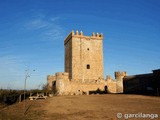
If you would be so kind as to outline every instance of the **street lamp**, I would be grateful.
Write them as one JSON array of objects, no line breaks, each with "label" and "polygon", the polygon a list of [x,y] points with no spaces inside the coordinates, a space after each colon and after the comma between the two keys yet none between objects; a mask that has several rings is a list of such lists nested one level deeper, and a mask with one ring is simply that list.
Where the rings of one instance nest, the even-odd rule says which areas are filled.
[{"label": "street lamp", "polygon": [[[29,69],[25,70],[25,77],[24,90],[24,100],[25,102],[25,98],[26,88],[26,82],[28,77],[30,77]],[[35,71],[34,69],[33,71]]]}]

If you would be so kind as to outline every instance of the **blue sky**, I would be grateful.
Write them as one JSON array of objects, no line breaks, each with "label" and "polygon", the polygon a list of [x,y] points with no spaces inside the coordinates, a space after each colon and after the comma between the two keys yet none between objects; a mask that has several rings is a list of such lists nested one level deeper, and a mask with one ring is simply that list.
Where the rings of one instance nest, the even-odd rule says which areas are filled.
[{"label": "blue sky", "polygon": [[24,87],[25,70],[29,70],[31,77],[27,79],[27,88],[29,89],[40,88],[43,83],[46,83],[46,76],[49,74],[53,74],[57,72],[64,72],[64,46],[63,42],[65,37],[73,30],[82,30],[85,35],[90,36],[92,32],[104,33],[104,76],[109,75],[114,76],[114,71],[127,71],[128,75],[140,74],[152,72],[151,70],[160,68],[160,0],[85,0],[14,0],[0,0],[0,73],[0,88],[17,89],[23,89]]}]

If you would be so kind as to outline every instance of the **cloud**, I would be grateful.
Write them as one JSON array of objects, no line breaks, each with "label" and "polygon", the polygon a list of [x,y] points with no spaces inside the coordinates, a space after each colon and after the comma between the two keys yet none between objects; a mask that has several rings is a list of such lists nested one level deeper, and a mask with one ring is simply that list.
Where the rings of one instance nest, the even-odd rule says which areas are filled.
[{"label": "cloud", "polygon": [[45,21],[44,21],[41,19],[34,19],[30,21],[29,21],[26,26],[27,26],[28,29],[39,29],[43,28],[48,27],[49,23]]},{"label": "cloud", "polygon": [[[0,76],[5,75],[9,75],[7,74],[11,75],[11,73],[14,74],[16,73],[16,69],[18,68],[20,62],[22,62],[18,57],[10,55],[5,55],[7,56],[0,57],[0,65],[1,69],[0,72]],[[8,72],[5,72],[6,71]]]},{"label": "cloud", "polygon": [[43,41],[50,41],[54,40],[63,39],[62,30],[63,29],[59,26],[55,25],[54,26],[50,26],[50,28],[43,33],[42,32],[41,36],[43,39]]},{"label": "cloud", "polygon": [[63,37],[63,28],[58,24],[58,20],[60,20],[60,17],[47,17],[46,19],[45,15],[41,16],[43,15],[39,16],[33,18],[28,21],[26,21],[25,26],[26,29],[30,31],[38,32],[40,34],[36,34],[38,35],[37,37],[41,38],[41,41],[54,41],[59,39],[63,39],[64,35]]},{"label": "cloud", "polygon": [[60,17],[53,17],[49,19],[53,22],[56,21],[60,19]]},{"label": "cloud", "polygon": [[[47,16],[41,14],[30,18],[29,19],[25,18],[23,18],[21,22],[17,22],[12,28],[12,36],[14,37],[9,37],[7,36],[5,41],[0,47],[0,88],[19,89],[23,89],[24,85],[24,81],[26,65],[30,67],[34,67],[34,69],[39,68],[39,71],[35,72],[34,75],[27,80],[28,84],[28,88],[33,88],[43,81],[43,83],[46,79],[46,75],[45,77],[46,72],[44,72],[42,68],[45,66],[45,69],[48,63],[47,59],[40,55],[42,53],[35,53],[38,52],[33,50],[35,46],[37,51],[40,47],[40,51],[45,48],[41,45],[45,42],[54,45],[55,40],[63,40],[64,36],[63,35],[63,28],[59,23],[60,18],[58,17],[45,17]],[[34,51],[34,52],[31,53],[31,51]],[[45,44],[43,45],[47,45],[49,44]],[[44,51],[47,52],[49,51]],[[38,58],[40,59],[35,59]]]}]

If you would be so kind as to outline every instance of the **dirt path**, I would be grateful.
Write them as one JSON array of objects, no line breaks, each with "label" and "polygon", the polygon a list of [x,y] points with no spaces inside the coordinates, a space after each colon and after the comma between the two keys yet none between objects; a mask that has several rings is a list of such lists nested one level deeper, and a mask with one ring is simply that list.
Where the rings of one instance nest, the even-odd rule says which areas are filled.
[{"label": "dirt path", "polygon": [[[11,120],[16,118],[16,120],[23,120],[21,119],[30,120],[117,120],[117,113],[128,114],[136,114],[140,113],[147,114],[160,114],[160,98],[156,97],[152,97],[137,95],[131,95],[111,94],[106,94],[108,95],[104,95],[74,96],[58,96],[50,98],[46,100],[28,101],[26,103],[26,108],[29,108],[28,109],[25,114],[26,115],[23,114],[25,110],[23,106],[24,106],[24,103],[19,103],[11,106],[5,110],[3,110],[3,117],[1,114],[1,118],[8,117],[10,117]],[[143,118],[143,120],[145,120],[148,118]],[[136,118],[131,118],[133,119],[128,119],[131,120]],[[160,118],[157,118],[157,120],[160,119]]]}]

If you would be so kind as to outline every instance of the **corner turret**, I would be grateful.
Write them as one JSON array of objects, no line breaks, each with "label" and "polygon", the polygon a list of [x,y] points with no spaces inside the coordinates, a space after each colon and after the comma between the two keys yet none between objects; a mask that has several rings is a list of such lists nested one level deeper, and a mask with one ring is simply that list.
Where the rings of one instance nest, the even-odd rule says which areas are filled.
[{"label": "corner turret", "polygon": [[121,71],[117,71],[116,73],[115,71],[115,79],[121,79],[126,76],[127,76],[127,75],[126,71],[120,72]]}]

